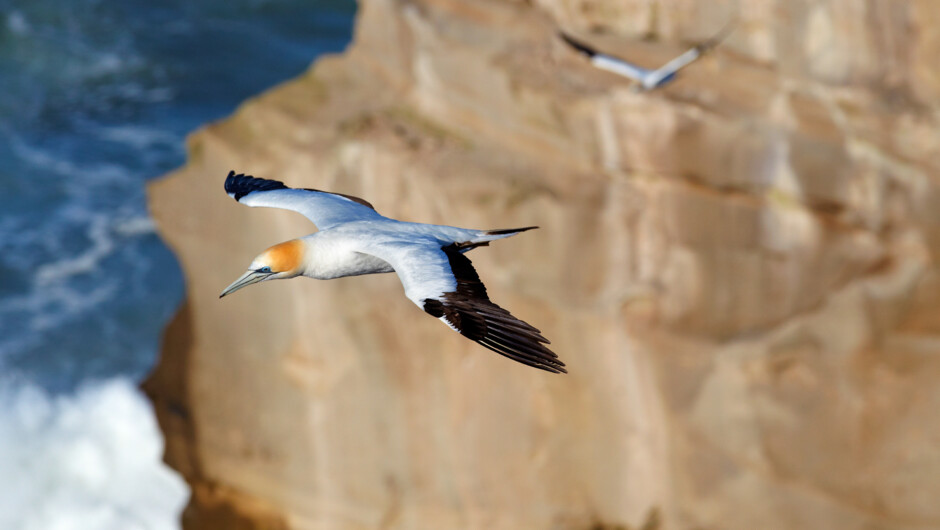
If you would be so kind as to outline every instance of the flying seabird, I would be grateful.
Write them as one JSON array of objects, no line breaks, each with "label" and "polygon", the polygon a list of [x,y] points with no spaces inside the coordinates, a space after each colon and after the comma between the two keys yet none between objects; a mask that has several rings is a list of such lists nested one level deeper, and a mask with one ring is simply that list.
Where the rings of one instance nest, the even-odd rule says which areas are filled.
[{"label": "flying seabird", "polygon": [[438,318],[460,334],[499,354],[524,364],[553,373],[566,373],[565,365],[546,345],[550,343],[536,328],[512,316],[509,312],[490,301],[485,288],[465,252],[536,227],[496,230],[474,230],[449,226],[404,222],[382,216],[365,200],[352,196],[311,189],[292,189],[278,181],[256,178],[231,171],[224,182],[224,190],[239,203],[254,207],[272,207],[293,210],[305,216],[319,228],[318,232],[269,247],[252,261],[247,271],[221,293],[220,298],[251,284],[273,279],[284,279],[302,276],[318,279],[328,279],[367,274],[396,272],[409,299],[429,314]]},{"label": "flying seabird", "polygon": [[638,66],[620,58],[600,53],[586,44],[577,40],[563,32],[559,32],[559,36],[570,46],[590,59],[591,63],[596,67],[628,78],[639,82],[639,90],[646,91],[655,89],[665,85],[674,80],[679,70],[700,58],[703,54],[717,46],[733,30],[733,19],[724,28],[711,38],[697,45],[663,65],[659,69],[651,70]]}]

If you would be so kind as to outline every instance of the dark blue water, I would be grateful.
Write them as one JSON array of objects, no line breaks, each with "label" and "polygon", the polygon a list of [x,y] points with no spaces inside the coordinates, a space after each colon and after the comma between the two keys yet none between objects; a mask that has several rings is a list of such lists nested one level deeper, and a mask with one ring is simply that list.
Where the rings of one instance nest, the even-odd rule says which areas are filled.
[{"label": "dark blue water", "polygon": [[183,282],[178,264],[156,235],[145,208],[145,182],[184,164],[183,136],[205,123],[228,115],[242,100],[303,71],[318,54],[341,51],[350,42],[355,3],[351,0],[17,0],[0,0],[0,385],[32,384],[52,393],[70,392],[89,381],[125,376],[138,380],[153,366],[162,329],[183,296]]},{"label": "dark blue water", "polygon": [[157,237],[146,209],[144,184],[184,163],[183,136],[205,123],[227,116],[242,100],[302,72],[320,53],[342,51],[351,38],[354,0],[0,0],[0,529],[176,530],[189,493],[184,481],[162,464],[163,441],[149,407],[135,385],[154,365],[161,331],[183,297],[183,279],[174,257]]}]

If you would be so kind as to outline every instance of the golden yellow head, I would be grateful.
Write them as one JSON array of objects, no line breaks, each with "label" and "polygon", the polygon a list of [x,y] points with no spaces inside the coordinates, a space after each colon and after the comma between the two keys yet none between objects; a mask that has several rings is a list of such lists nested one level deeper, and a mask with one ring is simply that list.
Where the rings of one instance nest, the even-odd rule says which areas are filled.
[{"label": "golden yellow head", "polygon": [[302,241],[295,239],[278,244],[271,247],[266,250],[255,259],[252,265],[259,265],[261,267],[269,267],[273,273],[284,273],[296,271],[300,268],[302,262],[304,246]]},{"label": "golden yellow head", "polygon": [[220,298],[249,285],[271,279],[292,278],[301,274],[305,247],[303,241],[296,239],[275,245],[267,249],[254,259],[249,267],[248,271],[234,282],[221,293]]}]

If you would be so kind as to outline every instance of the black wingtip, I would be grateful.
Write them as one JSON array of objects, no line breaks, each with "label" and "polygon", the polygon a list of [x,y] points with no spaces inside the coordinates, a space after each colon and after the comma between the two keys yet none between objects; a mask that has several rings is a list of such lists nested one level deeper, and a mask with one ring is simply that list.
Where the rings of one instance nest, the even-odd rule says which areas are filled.
[{"label": "black wingtip", "polygon": [[596,51],[585,44],[573,38],[567,34],[561,31],[558,32],[559,37],[563,40],[570,46],[581,53],[590,58],[593,58],[597,53]]},{"label": "black wingtip", "polygon": [[534,229],[538,229],[538,226],[528,226],[528,227],[505,229],[487,230],[485,235],[497,235],[514,234]]},{"label": "black wingtip", "polygon": [[551,365],[547,368],[543,367],[535,367],[541,369],[550,373],[557,374],[569,374],[565,367],[564,363],[560,363],[557,365]]},{"label": "black wingtip", "polygon": [[736,16],[729,20],[721,30],[707,40],[696,45],[695,47],[701,55],[715,48],[725,40],[735,30],[738,21]]},{"label": "black wingtip", "polygon": [[224,190],[237,201],[250,193],[257,191],[267,191],[279,189],[287,189],[288,187],[279,181],[257,178],[249,175],[241,174],[236,174],[234,170],[231,170],[224,181]]}]

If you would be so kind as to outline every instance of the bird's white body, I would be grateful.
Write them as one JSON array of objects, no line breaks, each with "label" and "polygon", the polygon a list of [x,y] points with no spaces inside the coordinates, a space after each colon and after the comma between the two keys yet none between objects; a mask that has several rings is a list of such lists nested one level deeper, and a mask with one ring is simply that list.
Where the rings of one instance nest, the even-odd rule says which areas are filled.
[{"label": "bird's white body", "polygon": [[354,240],[349,240],[332,231],[322,233],[318,232],[301,238],[307,248],[303,262],[301,275],[314,279],[325,280],[358,275],[395,272],[390,264],[379,258],[359,251],[359,247]]},{"label": "bird's white body", "polygon": [[[324,280],[356,275],[395,272],[395,268],[386,259],[392,259],[401,270],[428,267],[428,254],[432,251],[438,253],[441,247],[457,242],[481,243],[503,238],[509,235],[488,235],[485,231],[459,228],[450,226],[405,222],[383,217],[378,219],[350,222],[337,227],[317,232],[301,238],[306,247],[302,275],[310,278]],[[427,277],[445,292],[456,288],[456,282],[442,282],[439,276],[432,275]],[[426,294],[423,281],[408,286],[420,296]],[[419,307],[422,299],[409,296]]]},{"label": "bird's white body", "polygon": [[396,272],[409,299],[425,311],[438,318],[463,335],[500,354],[534,367],[553,372],[564,372],[564,364],[545,346],[548,342],[535,328],[517,319],[489,300],[484,286],[463,253],[494,240],[505,238],[534,227],[506,230],[477,230],[446,226],[398,221],[380,215],[366,202],[358,198],[314,190],[288,188],[279,182],[231,173],[226,180],[225,190],[241,204],[291,209],[305,215],[320,228],[318,232],[273,246],[254,259],[247,272],[224,291],[222,297],[250,284],[271,279],[283,279],[301,276],[324,280],[357,275]]}]

